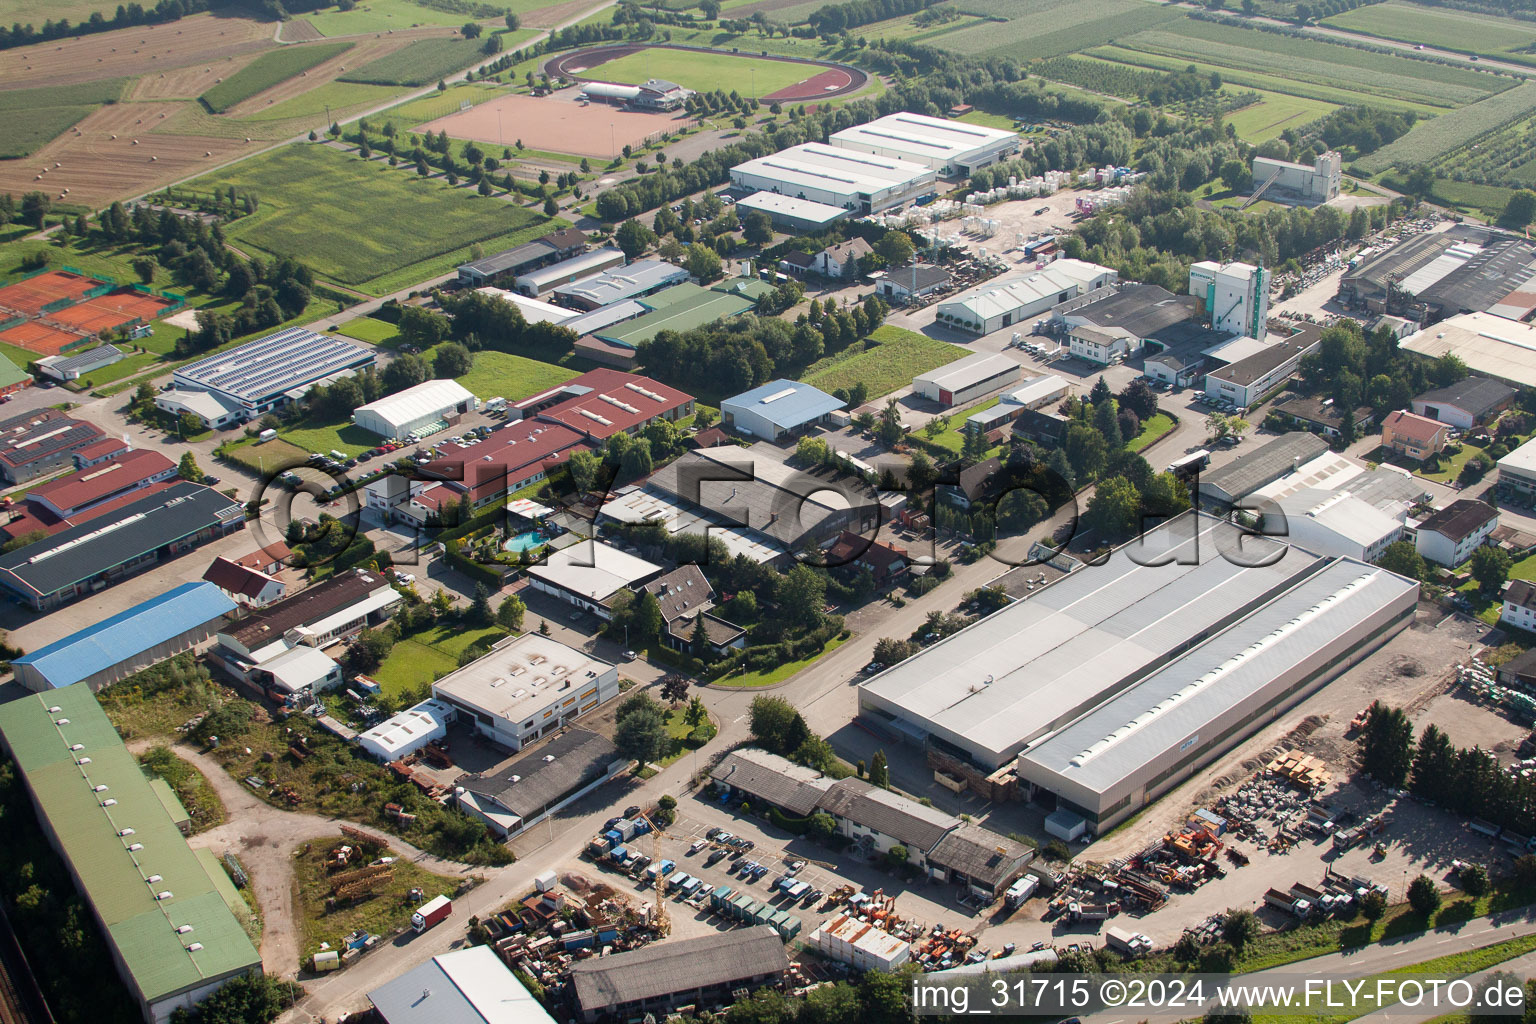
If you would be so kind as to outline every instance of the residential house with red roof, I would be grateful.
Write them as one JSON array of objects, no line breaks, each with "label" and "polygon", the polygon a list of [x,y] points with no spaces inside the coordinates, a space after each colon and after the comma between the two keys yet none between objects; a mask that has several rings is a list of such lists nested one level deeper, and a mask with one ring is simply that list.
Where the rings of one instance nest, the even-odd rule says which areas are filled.
[{"label": "residential house with red roof", "polygon": [[1449,426],[1437,420],[1399,409],[1389,414],[1382,420],[1382,434],[1384,446],[1398,453],[1420,461],[1437,455],[1444,447],[1448,438]]},{"label": "residential house with red roof", "polygon": [[240,606],[251,608],[261,608],[286,596],[288,586],[280,580],[263,572],[249,568],[227,558],[221,556],[216,558],[203,575],[203,580],[213,583]]}]

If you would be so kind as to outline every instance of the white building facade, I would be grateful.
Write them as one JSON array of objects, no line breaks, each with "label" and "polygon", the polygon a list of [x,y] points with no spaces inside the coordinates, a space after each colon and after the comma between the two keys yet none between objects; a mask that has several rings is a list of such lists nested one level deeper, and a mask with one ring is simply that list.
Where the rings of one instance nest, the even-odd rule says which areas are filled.
[{"label": "white building facade", "polygon": [[1189,294],[1200,300],[1202,308],[1210,318],[1213,329],[1243,336],[1263,338],[1268,318],[1270,273],[1261,267],[1239,262],[1220,264],[1213,261],[1201,261],[1191,265],[1188,288]]},{"label": "white building facade", "polygon": [[428,431],[435,426],[440,429],[457,421],[459,417],[478,408],[479,400],[455,380],[435,378],[357,408],[353,415],[353,423],[386,439],[396,440],[415,433]]}]

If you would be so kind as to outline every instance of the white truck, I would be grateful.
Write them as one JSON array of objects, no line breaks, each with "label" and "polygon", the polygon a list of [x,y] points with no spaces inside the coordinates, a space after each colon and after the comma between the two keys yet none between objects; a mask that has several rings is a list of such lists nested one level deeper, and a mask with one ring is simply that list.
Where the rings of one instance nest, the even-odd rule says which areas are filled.
[{"label": "white truck", "polygon": [[1149,936],[1118,927],[1111,927],[1106,930],[1105,935],[1107,946],[1130,956],[1139,956],[1151,951],[1153,944]]},{"label": "white truck", "polygon": [[1009,909],[1016,909],[1031,897],[1039,886],[1040,880],[1035,874],[1027,874],[1011,885],[1005,894],[1005,906]]}]

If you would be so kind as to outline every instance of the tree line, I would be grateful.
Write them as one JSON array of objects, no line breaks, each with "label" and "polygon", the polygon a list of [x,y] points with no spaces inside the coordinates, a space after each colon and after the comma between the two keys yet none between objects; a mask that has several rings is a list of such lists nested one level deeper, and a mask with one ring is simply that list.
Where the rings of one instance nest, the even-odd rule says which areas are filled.
[{"label": "tree line", "polygon": [[234,0],[161,0],[148,9],[136,2],[117,6],[114,14],[109,18],[99,11],[91,13],[85,22],[71,23],[68,18],[48,19],[40,29],[30,24],[15,23],[8,29],[0,25],[0,49],[16,47],[63,38],[91,34],[123,28],[161,24],[178,20],[185,16],[212,9],[237,6]]},{"label": "tree line", "polygon": [[849,0],[843,3],[828,4],[812,12],[807,19],[818,35],[833,35],[849,29],[922,11],[941,0]]},{"label": "tree line", "polygon": [[637,360],[647,373],[680,388],[711,393],[734,394],[811,365],[829,349],[843,346],[867,335],[882,323],[890,307],[873,294],[851,309],[822,310],[815,323],[808,316],[794,326],[776,317],[762,317],[750,313],[718,323],[683,332],[662,331],[637,346]]},{"label": "tree line", "polygon": [[1427,724],[1415,742],[1412,724],[1403,710],[1377,701],[1371,706],[1358,743],[1365,772],[1392,789],[1407,788],[1411,793],[1441,808],[1488,821],[1521,834],[1529,834],[1536,819],[1536,778],[1523,778],[1501,765],[1495,755],[1478,747],[1456,747],[1434,723]]}]

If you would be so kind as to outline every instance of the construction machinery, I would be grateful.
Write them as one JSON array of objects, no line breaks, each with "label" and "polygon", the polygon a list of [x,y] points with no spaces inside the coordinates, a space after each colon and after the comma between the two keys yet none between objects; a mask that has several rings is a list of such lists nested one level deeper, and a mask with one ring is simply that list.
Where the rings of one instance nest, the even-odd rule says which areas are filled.
[{"label": "construction machinery", "polygon": [[[661,936],[670,934],[670,919],[665,905],[666,875],[658,870],[655,886],[654,925]],[[662,862],[660,847],[660,830],[644,811],[640,810],[636,815],[649,826],[651,835],[652,861],[658,865]]]}]

